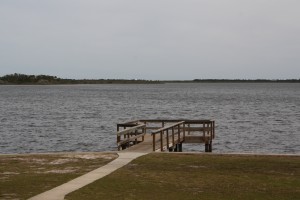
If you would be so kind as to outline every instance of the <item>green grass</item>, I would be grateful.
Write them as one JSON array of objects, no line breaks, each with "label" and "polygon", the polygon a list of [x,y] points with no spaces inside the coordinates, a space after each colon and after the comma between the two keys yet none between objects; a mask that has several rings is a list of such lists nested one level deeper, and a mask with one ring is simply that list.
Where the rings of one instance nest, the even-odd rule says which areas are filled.
[{"label": "green grass", "polygon": [[95,199],[170,199],[174,200],[178,199],[267,199],[299,199],[300,195],[300,157],[278,156],[221,155],[197,154],[168,154],[154,153],[139,158],[124,167],[105,177],[85,187],[70,194],[65,198],[69,200],[86,199],[92,200]]},{"label": "green grass", "polygon": [[23,155],[0,155],[0,199],[26,199],[53,188],[77,177],[99,167],[104,165],[117,157],[117,154],[99,153],[73,153],[69,154],[49,154],[29,155],[31,154]]}]

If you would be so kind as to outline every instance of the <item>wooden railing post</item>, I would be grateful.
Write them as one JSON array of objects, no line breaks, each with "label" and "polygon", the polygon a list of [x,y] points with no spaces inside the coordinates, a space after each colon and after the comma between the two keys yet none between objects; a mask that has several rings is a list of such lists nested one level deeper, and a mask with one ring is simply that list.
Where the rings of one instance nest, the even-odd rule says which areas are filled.
[{"label": "wooden railing post", "polygon": [[174,148],[175,142],[174,129],[174,127],[172,127],[172,145]]},{"label": "wooden railing post", "polygon": [[183,140],[185,140],[185,122],[183,125]]},{"label": "wooden railing post", "polygon": [[155,145],[156,146],[155,140],[155,136],[156,134],[155,133],[151,135],[153,135],[153,151],[157,150],[156,149]]},{"label": "wooden railing post", "polygon": [[146,127],[142,129],[142,135],[143,133],[142,139],[142,143],[144,140],[144,134],[146,134]]},{"label": "wooden railing post", "polygon": [[169,129],[167,129],[166,132],[166,139],[167,145],[167,149],[169,149]]},{"label": "wooden railing post", "polygon": [[[144,133],[148,132],[147,131],[147,122],[144,122],[145,126],[145,130],[144,128],[145,132]],[[143,136],[143,140],[144,142],[144,138]]]},{"label": "wooden railing post", "polygon": [[180,125],[178,125],[178,142],[180,142]]},{"label": "wooden railing post", "polygon": [[[124,134],[124,139],[126,139],[126,134]],[[126,128],[127,127],[124,127],[124,131]]]},{"label": "wooden railing post", "polygon": [[205,123],[203,121],[203,138],[205,138]]},{"label": "wooden railing post", "polygon": [[[121,140],[121,136],[117,136],[117,145]],[[118,144],[118,151],[120,151],[120,146]]]},{"label": "wooden railing post", "polygon": [[160,148],[162,152],[163,150],[163,131],[161,131],[160,134]]},{"label": "wooden railing post", "polygon": [[215,137],[215,121],[211,122],[213,123],[213,140]]},{"label": "wooden railing post", "polygon": [[[117,135],[117,145],[121,140],[121,136]],[[119,125],[117,125],[117,132],[119,132]],[[118,144],[118,151],[120,151],[120,146]]]}]

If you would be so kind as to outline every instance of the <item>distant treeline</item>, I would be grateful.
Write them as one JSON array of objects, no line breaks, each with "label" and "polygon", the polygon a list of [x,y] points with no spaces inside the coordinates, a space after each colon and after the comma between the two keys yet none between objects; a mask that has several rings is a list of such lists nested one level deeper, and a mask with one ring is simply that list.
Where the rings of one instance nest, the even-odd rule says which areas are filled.
[{"label": "distant treeline", "polygon": [[204,79],[184,80],[162,81],[143,80],[137,79],[65,79],[59,78],[55,76],[43,75],[29,75],[23,74],[15,73],[0,77],[0,84],[4,84],[27,85],[39,85],[62,84],[149,84],[172,83],[242,83],[246,82],[253,83],[264,83],[268,82],[289,83],[300,83],[300,79],[283,79],[285,80],[279,79],[274,80],[266,79]]},{"label": "distant treeline", "polygon": [[270,79],[194,79],[193,82],[225,82],[232,83],[249,82],[257,83],[274,82],[282,82],[291,83],[300,82],[300,79],[274,79],[276,80]]},{"label": "distant treeline", "polygon": [[270,79],[195,79],[193,80],[180,80],[162,81],[165,83],[300,83],[300,79],[274,79],[276,80]]},{"label": "distant treeline", "polygon": [[0,84],[4,84],[29,85],[40,85],[61,84],[149,84],[162,83],[159,81],[140,80],[132,79],[80,79],[65,79],[59,78],[55,76],[43,75],[29,75],[14,73],[16,74],[11,74],[0,77]]}]

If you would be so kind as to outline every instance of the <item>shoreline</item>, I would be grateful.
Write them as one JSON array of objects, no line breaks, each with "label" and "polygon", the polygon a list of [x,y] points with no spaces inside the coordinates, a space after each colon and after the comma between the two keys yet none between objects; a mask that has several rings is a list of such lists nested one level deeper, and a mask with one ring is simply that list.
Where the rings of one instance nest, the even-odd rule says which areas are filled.
[{"label": "shoreline", "polygon": [[31,75],[15,73],[13,74],[8,74],[0,77],[0,85],[42,85],[77,84],[153,84],[176,83],[300,83],[300,79],[294,78],[281,79],[279,78],[275,79],[259,78],[255,79],[235,78],[237,79],[229,78],[225,79],[215,78],[199,78],[195,79],[175,80],[177,79],[169,80],[155,80],[131,78],[132,79],[124,78],[102,78],[94,79],[86,78],[82,79],[66,78],[60,78],[56,76],[48,75]]},{"label": "shoreline", "polygon": [[[213,155],[217,155],[221,156],[223,155],[242,156],[287,156],[292,157],[290,156],[300,157],[300,153],[296,154],[290,154],[270,153],[248,153],[238,152],[222,153],[218,153],[210,152],[212,153],[198,152],[152,152],[150,153],[165,154],[179,154],[183,155],[186,154]],[[0,153],[0,156],[23,156],[42,155],[62,155],[67,154],[71,155],[90,154],[94,154],[113,153],[121,153],[124,151],[102,151],[100,152],[44,152],[38,153],[40,152],[34,153],[12,153],[6,154]]]},{"label": "shoreline", "polygon": [[0,86],[37,86],[68,85],[159,85],[176,83],[177,84],[192,84],[190,83],[199,84],[203,83],[222,84],[226,83],[233,84],[245,83],[250,84],[264,83],[275,84],[284,84],[282,83],[289,84],[299,84],[300,82],[299,80],[293,81],[289,80],[271,81],[273,80],[258,81],[252,80],[254,81],[250,81],[244,80],[246,81],[240,80],[236,80],[238,81],[232,80],[221,80],[211,81],[207,80],[199,81],[186,81],[177,80],[173,81],[160,81],[154,82],[156,81],[150,82],[140,82],[136,81],[120,82],[119,81],[106,83],[84,83],[80,82],[76,83],[42,83],[44,84],[38,83],[1,83],[0,81]]}]

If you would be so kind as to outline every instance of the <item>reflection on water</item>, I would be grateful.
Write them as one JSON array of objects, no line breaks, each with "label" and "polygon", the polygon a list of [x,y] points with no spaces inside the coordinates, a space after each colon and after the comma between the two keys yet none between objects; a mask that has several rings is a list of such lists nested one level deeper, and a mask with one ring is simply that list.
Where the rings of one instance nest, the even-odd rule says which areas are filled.
[{"label": "reflection on water", "polygon": [[[59,151],[103,151],[116,150],[116,123],[136,119],[166,118],[171,119],[181,118],[196,119],[216,119],[216,138],[213,145],[213,152],[237,152],[300,153],[300,84],[260,83],[245,83],[241,84],[231,83],[197,83],[195,84],[130,85],[73,85],[51,86],[0,86],[0,153],[48,152]],[[190,151],[204,151],[204,145],[190,145],[184,144],[183,149]]]}]

